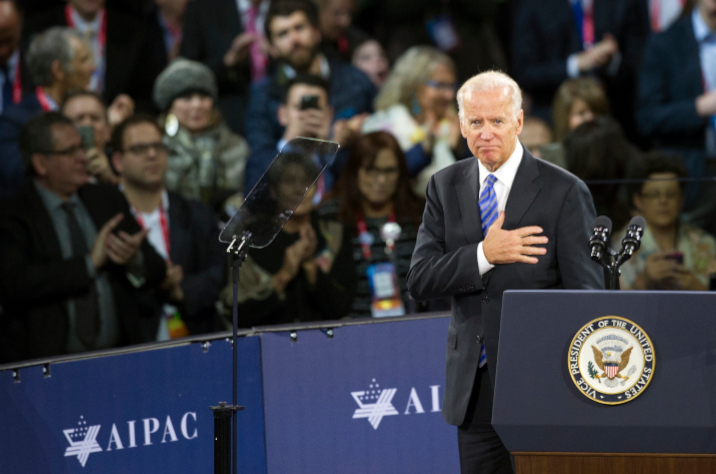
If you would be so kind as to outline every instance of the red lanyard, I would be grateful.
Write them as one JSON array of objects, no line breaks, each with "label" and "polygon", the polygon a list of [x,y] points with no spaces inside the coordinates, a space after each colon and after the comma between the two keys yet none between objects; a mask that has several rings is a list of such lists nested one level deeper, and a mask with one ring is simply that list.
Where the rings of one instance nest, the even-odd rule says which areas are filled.
[{"label": "red lanyard", "polygon": [[[372,259],[371,244],[373,240],[372,234],[368,231],[366,222],[363,213],[359,212],[357,215],[358,220],[357,223],[357,227],[359,234],[359,239],[364,257],[367,261]],[[395,214],[393,210],[388,218],[388,222],[395,223]],[[386,249],[392,250],[386,242]]]},{"label": "red lanyard", "polygon": [[[103,54],[106,43],[106,29],[107,27],[105,10],[103,7],[98,14],[100,17],[100,29],[97,37],[100,48],[100,50]],[[76,27],[75,22],[72,15],[73,9],[69,4],[65,6],[65,17],[68,27],[75,29]]]},{"label": "red lanyard", "polygon": [[[170,260],[170,242],[168,222],[166,212],[163,207],[161,204],[159,208],[160,216],[160,224],[165,246],[167,256],[167,260],[171,261]],[[133,206],[132,209],[136,220],[142,228],[142,229],[146,229],[144,221],[140,212],[138,212]]]},{"label": "red lanyard", "polygon": [[35,91],[37,99],[41,106],[43,111],[47,112],[52,110],[53,108],[50,103],[50,101],[47,96],[45,92],[43,91],[41,87],[36,87]]},{"label": "red lanyard", "polygon": [[582,34],[583,46],[585,50],[590,48],[594,45],[595,39],[595,30],[593,13],[594,7],[594,0],[589,8],[584,11],[583,17]]}]

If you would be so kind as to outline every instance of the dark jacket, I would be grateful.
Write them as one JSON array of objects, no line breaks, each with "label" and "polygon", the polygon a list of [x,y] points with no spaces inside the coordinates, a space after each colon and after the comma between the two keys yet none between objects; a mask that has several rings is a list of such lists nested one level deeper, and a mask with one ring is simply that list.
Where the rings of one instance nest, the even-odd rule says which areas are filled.
[{"label": "dark jacket", "polygon": [[26,168],[19,149],[19,136],[22,129],[34,116],[43,110],[34,92],[25,95],[20,103],[12,105],[6,109],[0,117],[0,200],[10,197],[26,180],[25,173]]},{"label": "dark jacket", "polygon": [[[66,300],[86,292],[93,281],[88,273],[84,256],[63,260],[60,247],[51,219],[33,183],[29,180],[11,199],[4,201],[0,207],[0,303],[3,311],[0,317],[0,362],[6,362],[65,354],[69,328]],[[133,235],[141,229],[132,216],[124,196],[114,187],[106,185],[84,185],[78,192],[98,231],[120,211],[125,216],[114,232],[124,231]],[[126,277],[126,267],[108,263],[106,267],[115,302],[120,331],[120,345],[142,342],[140,333],[135,289]],[[159,284],[165,278],[166,268],[162,259],[145,239],[140,248],[144,258],[145,287],[149,288]]]},{"label": "dark jacket", "polygon": [[476,159],[462,160],[440,171],[431,178],[426,191],[426,206],[408,276],[408,286],[411,296],[417,300],[452,297],[452,316],[447,335],[447,369],[443,415],[448,423],[458,426],[463,423],[472,391],[482,343],[486,345],[487,365],[493,387],[499,354],[498,345],[503,291],[514,289],[603,289],[604,285],[600,267],[590,260],[587,245],[595,215],[590,193],[583,182],[563,169],[535,158],[525,149],[508,198],[503,229],[509,230],[532,225],[540,225],[549,241],[546,255],[540,257],[535,265],[519,263],[498,265],[481,277],[478,269],[477,248],[483,237],[478,204],[479,170]]}]

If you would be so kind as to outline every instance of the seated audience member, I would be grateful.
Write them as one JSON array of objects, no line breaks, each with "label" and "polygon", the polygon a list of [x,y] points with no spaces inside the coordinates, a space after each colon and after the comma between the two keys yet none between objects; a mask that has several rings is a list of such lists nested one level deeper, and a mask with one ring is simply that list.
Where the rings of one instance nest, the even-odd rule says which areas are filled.
[{"label": "seated audience member", "polygon": [[[643,216],[646,224],[639,251],[621,267],[621,289],[645,290],[649,289],[668,290],[708,290],[709,274],[716,271],[716,242],[713,237],[700,229],[680,221],[679,215],[684,203],[684,181],[677,181],[688,176],[685,167],[678,157],[653,153],[646,156],[635,170],[632,179],[646,180],[635,185],[632,200],[635,213]],[[613,246],[618,248],[627,230],[623,229],[613,238]]]},{"label": "seated audience member", "polygon": [[[360,116],[346,121],[338,121],[332,127],[333,117],[332,110],[329,105],[328,82],[319,76],[305,75],[298,75],[288,84],[285,98],[278,112],[278,120],[285,129],[283,136],[274,147],[253,152],[247,164],[245,191],[250,191],[268,168],[272,161],[288,142],[297,137],[315,138],[324,140],[331,139],[338,142],[342,147],[325,172],[319,179],[318,188],[314,197],[314,203],[319,202],[332,188],[341,171],[347,157],[347,146],[360,133]],[[316,166],[323,168],[330,157],[317,157]],[[306,102],[313,100],[312,105]]]},{"label": "seated audience member", "polygon": [[189,0],[154,0],[157,10],[157,19],[162,32],[168,62],[170,62],[178,56],[182,38],[184,20],[184,16]]},{"label": "seated audience member", "polygon": [[20,137],[20,147],[31,178],[15,195],[0,206],[0,298],[4,311],[0,336],[0,360],[4,362],[116,347],[141,342],[136,299],[137,287],[151,288],[162,282],[166,272],[165,264],[145,239],[146,234],[134,219],[123,195],[112,186],[87,184],[87,158],[82,148],[80,136],[68,118],[56,112],[39,114],[25,126]]},{"label": "seated audience member", "polygon": [[377,89],[380,90],[387,79],[388,74],[390,69],[390,65],[385,52],[380,43],[376,40],[366,36],[363,40],[356,44],[353,50],[351,61],[352,65],[366,74]]},{"label": "seated audience member", "polygon": [[157,291],[143,294],[144,311],[150,314],[142,320],[145,341],[165,340],[182,336],[212,332],[224,329],[216,312],[216,306],[223,283],[225,268],[224,250],[218,241],[219,233],[218,222],[213,212],[205,204],[165,190],[164,179],[168,166],[168,154],[162,139],[162,133],[151,116],[134,115],[117,126],[113,135],[113,163],[121,177],[121,188],[130,205],[137,222],[148,232],[147,239],[159,255],[163,257],[167,266],[166,277]]},{"label": "seated audience member", "polygon": [[519,141],[531,152],[533,156],[540,158],[542,157],[542,148],[552,143],[552,133],[549,127],[545,121],[537,117],[524,117],[523,126]]},{"label": "seated audience member", "polygon": [[105,8],[105,0],[66,0],[66,5],[59,5],[28,16],[23,33],[23,44],[27,45],[35,35],[49,28],[58,26],[71,28],[81,36],[90,50],[97,67],[91,76],[90,89],[100,94],[107,103],[111,103],[119,94],[127,94],[133,98],[139,110],[146,111],[153,110],[151,99],[152,86],[156,77],[167,64],[165,49],[161,31],[156,21],[148,22],[141,18],[128,15],[115,8]]},{"label": "seated audience member", "polygon": [[[714,174],[714,170],[707,170],[707,162],[716,157],[716,133],[713,125],[716,118],[716,64],[713,60],[714,48],[710,39],[716,30],[716,20],[713,0],[697,0],[696,6],[690,14],[685,15],[664,32],[651,37],[645,49],[643,65],[640,72],[638,95],[638,124],[642,133],[653,140],[653,144],[660,150],[680,156],[683,160],[690,176],[698,178]],[[686,193],[686,208],[692,208],[697,202],[699,186],[690,186]],[[702,205],[707,199],[701,197],[698,201]]]},{"label": "seated audience member", "polygon": [[24,183],[26,170],[18,145],[18,138],[23,127],[32,117],[43,111],[57,110],[69,90],[86,88],[95,69],[91,54],[75,32],[67,28],[56,27],[49,30],[34,39],[26,54],[29,72],[33,83],[37,86],[33,93],[25,95],[20,103],[8,107],[0,117],[0,198],[8,197]]},{"label": "seated audience member", "polygon": [[21,57],[19,47],[22,28],[22,12],[19,6],[18,0],[0,0],[0,113],[11,105],[19,103],[23,95],[23,85],[28,85],[27,70]]},{"label": "seated audience member", "polygon": [[278,110],[289,81],[298,74],[320,75],[329,82],[331,94],[329,103],[334,113],[334,120],[351,118],[357,115],[372,111],[372,104],[375,94],[375,88],[366,75],[352,66],[336,59],[327,59],[323,53],[319,52],[320,34],[318,27],[318,15],[315,5],[309,0],[284,0],[273,2],[268,12],[265,23],[265,31],[277,63],[274,73],[266,77],[252,86],[247,114],[246,138],[252,150],[271,148],[280,139],[284,132],[284,128],[278,121]]},{"label": "seated audience member", "polygon": [[214,72],[218,85],[218,106],[231,129],[238,133],[244,133],[245,119],[250,84],[261,79],[266,75],[268,63],[268,46],[264,33],[264,21],[272,0],[191,0],[187,6],[180,56],[206,64]]},{"label": "seated audience member", "polygon": [[217,91],[215,79],[210,69],[201,63],[180,58],[172,63],[157,79],[154,91],[155,104],[165,113],[163,123],[165,127],[164,143],[169,147],[169,166],[165,181],[167,189],[178,193],[187,198],[198,199],[220,210],[227,199],[243,191],[244,173],[249,150],[245,140],[231,131],[214,107]]},{"label": "seated audience member", "polygon": [[[415,312],[414,303],[407,297],[406,278],[415,244],[418,228],[421,222],[424,200],[412,191],[405,157],[396,139],[390,133],[379,131],[361,136],[353,145],[343,173],[329,199],[320,209],[322,215],[330,216],[343,223],[350,231],[348,243],[352,248],[357,281],[356,294],[350,313],[352,317],[371,317],[373,300],[368,270],[376,264],[390,262],[393,266],[400,296],[406,312]],[[391,222],[399,225],[399,234],[387,240],[382,234]]]},{"label": "seated audience member", "polygon": [[408,159],[411,175],[418,171],[414,188],[416,193],[423,195],[429,179],[434,173],[451,164],[462,154],[464,146],[455,105],[455,95],[457,88],[455,67],[451,59],[436,49],[425,46],[417,46],[408,50],[395,64],[375,102],[376,112],[365,121],[362,129],[364,133],[380,130],[394,134],[403,152],[409,153]]},{"label": "seated audience member", "polygon": [[625,196],[623,186],[619,184],[592,183],[592,181],[622,180],[626,178],[627,171],[638,157],[638,150],[627,141],[619,124],[611,117],[599,117],[591,121],[584,122],[569,133],[564,141],[564,147],[567,170],[586,182],[592,195],[597,215],[607,215],[612,221],[613,229],[619,229],[629,220],[628,207],[629,198]]},{"label": "seated audience member", "polygon": [[[316,187],[312,187],[270,246],[262,249],[250,249],[247,259],[240,269],[239,292],[239,307],[240,327],[337,319],[343,317],[351,307],[355,285],[355,272],[351,255],[352,248],[347,238],[344,226],[335,221],[320,218],[313,209],[313,198]],[[319,171],[311,162],[296,156],[287,156],[269,170],[268,183],[271,195],[276,196],[276,204],[279,210],[293,209],[297,195],[302,196]],[[226,307],[231,308],[231,286],[227,286],[223,299]]]},{"label": "seated audience member", "polygon": [[596,76],[605,84],[607,93],[613,108],[613,113],[631,137],[634,120],[634,95],[637,73],[644,41],[650,32],[645,0],[544,0],[539,2],[523,1],[518,3],[513,16],[512,41],[512,62],[515,78],[520,85],[533,99],[532,113],[548,120],[550,103],[558,88],[565,80],[582,76]]},{"label": "seated audience member", "polygon": [[322,39],[321,50],[328,58],[337,58],[350,64],[354,48],[366,34],[352,25],[353,17],[355,10],[355,0],[312,0],[318,6],[318,23]]}]

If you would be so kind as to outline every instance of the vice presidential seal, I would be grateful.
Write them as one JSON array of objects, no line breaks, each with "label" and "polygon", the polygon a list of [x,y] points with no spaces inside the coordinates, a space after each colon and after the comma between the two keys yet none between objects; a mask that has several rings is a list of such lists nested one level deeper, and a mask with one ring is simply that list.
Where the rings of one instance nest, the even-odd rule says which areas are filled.
[{"label": "vice presidential seal", "polygon": [[653,347],[650,339],[643,329],[628,319],[616,316],[605,316],[592,321],[579,330],[570,344],[568,366],[573,381],[583,394],[595,402],[611,405],[621,404],[632,400],[641,394],[649,384],[653,376],[655,361]]}]

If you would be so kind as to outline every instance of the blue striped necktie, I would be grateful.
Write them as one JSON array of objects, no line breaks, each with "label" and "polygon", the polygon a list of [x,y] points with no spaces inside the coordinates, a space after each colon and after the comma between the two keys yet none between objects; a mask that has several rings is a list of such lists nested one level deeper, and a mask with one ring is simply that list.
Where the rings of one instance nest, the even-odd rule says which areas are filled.
[{"label": "blue striped necktie", "polygon": [[[480,195],[479,201],[479,205],[482,224],[483,239],[484,239],[490,227],[496,220],[498,215],[498,208],[497,197],[494,189],[494,185],[497,179],[493,174],[488,174],[485,186]],[[487,361],[485,345],[483,341],[480,353],[478,367],[481,368],[485,366]]]}]

